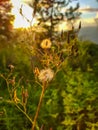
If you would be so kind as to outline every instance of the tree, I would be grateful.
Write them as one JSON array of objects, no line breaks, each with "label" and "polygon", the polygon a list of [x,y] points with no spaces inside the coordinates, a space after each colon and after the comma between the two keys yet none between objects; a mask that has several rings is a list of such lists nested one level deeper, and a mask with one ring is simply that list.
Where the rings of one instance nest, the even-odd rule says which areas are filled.
[{"label": "tree", "polygon": [[3,35],[7,37],[8,39],[10,37],[10,33],[11,33],[13,27],[13,23],[14,17],[11,13],[12,5],[10,1],[11,0],[0,0],[0,35]]},{"label": "tree", "polygon": [[81,13],[79,11],[78,13],[79,4],[77,1],[76,7],[72,7],[71,5],[68,9],[66,7],[73,1],[69,0],[68,1],[66,0],[36,0],[38,1],[33,1],[33,5],[32,6],[34,10],[34,14],[33,15],[34,17],[37,12],[38,14],[38,18],[39,24],[42,24],[46,29],[47,27],[48,33],[48,37],[49,35],[52,40],[54,33],[54,32],[56,25],[57,25],[62,21],[67,21],[72,23],[72,21],[73,21],[78,18],[79,18],[79,17]]}]

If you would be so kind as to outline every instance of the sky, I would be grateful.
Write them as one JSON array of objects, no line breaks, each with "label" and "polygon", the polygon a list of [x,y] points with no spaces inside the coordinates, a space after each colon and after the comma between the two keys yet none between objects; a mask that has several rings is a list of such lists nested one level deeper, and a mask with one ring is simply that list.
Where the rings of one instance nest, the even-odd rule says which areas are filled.
[{"label": "sky", "polygon": [[[80,5],[80,12],[82,12],[82,14],[81,17],[83,20],[87,21],[88,20],[89,22],[92,22],[95,18],[98,18],[98,3],[97,0],[73,0],[72,5],[75,5],[77,3],[77,1],[79,2]],[[89,21],[90,19],[91,21]],[[89,19],[89,20],[88,19]]]},{"label": "sky", "polygon": [[[72,4],[71,2],[72,6],[76,6],[75,5],[77,2],[78,1],[80,5],[80,12],[82,12],[81,18],[83,25],[83,26],[94,25],[96,24],[95,19],[96,18],[98,18],[98,2],[95,0],[73,0]],[[15,23],[14,22],[15,26],[20,27],[18,26],[22,27],[20,26],[26,27],[28,25],[29,27],[29,22],[26,22],[28,21],[24,18],[26,17],[22,17],[19,12],[19,10],[21,7],[20,1],[21,2],[25,4],[24,5],[22,8],[23,10],[22,9],[24,16],[26,16],[30,21],[32,18],[32,9],[26,4],[25,3],[32,1],[33,0],[19,0],[15,1],[17,0],[12,0],[12,1],[14,5],[14,9],[12,10],[13,14],[17,15],[16,16]]]},{"label": "sky", "polygon": [[[86,11],[87,7],[89,10],[90,11],[86,12],[83,13],[82,17],[87,18],[95,18],[98,13],[98,3],[96,0],[79,0],[80,6],[80,8],[84,8],[85,10]],[[92,10],[94,9],[97,9],[96,11]]]}]

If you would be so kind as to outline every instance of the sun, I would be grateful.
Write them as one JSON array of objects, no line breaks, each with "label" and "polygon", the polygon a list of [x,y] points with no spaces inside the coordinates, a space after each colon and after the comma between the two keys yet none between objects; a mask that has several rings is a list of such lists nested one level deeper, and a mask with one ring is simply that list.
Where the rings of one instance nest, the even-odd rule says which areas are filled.
[{"label": "sun", "polygon": [[29,25],[33,25],[33,24],[37,22],[35,21],[37,20],[33,19],[32,15],[33,13],[33,9],[31,7],[24,3],[20,0],[11,0],[13,6],[12,11],[12,13],[15,17],[14,23],[13,24],[14,28],[27,28],[31,26]]}]

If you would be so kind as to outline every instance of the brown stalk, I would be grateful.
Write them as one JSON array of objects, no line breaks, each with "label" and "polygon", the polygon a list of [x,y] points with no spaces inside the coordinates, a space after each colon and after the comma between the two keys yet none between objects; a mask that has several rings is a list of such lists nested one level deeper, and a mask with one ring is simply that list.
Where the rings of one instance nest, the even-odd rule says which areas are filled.
[{"label": "brown stalk", "polygon": [[46,85],[45,83],[42,87],[42,90],[39,101],[36,112],[33,123],[32,130],[34,130],[36,125],[36,123],[39,113],[41,106],[44,95],[46,86]]}]

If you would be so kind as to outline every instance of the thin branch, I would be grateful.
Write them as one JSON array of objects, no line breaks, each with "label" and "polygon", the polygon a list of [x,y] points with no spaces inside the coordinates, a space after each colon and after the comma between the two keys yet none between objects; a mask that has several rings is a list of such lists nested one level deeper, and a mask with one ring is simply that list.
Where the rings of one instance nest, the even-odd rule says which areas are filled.
[{"label": "thin branch", "polygon": [[15,102],[14,104],[26,117],[27,117],[32,124],[33,126],[33,121],[32,120],[25,111],[23,111]]}]

